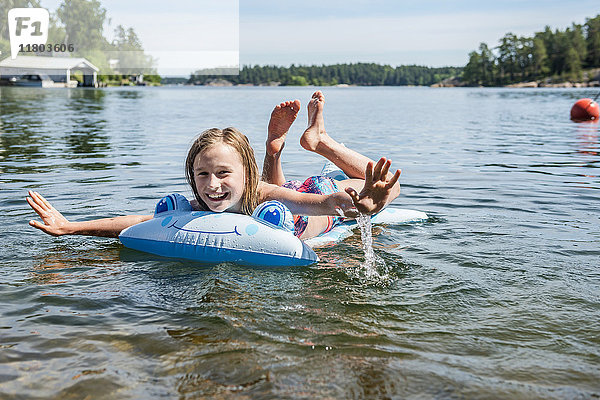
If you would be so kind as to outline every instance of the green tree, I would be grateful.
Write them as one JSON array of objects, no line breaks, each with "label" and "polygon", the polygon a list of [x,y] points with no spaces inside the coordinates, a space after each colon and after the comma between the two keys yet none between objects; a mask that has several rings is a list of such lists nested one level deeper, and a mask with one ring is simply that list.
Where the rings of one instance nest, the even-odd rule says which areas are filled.
[{"label": "green tree", "polygon": [[590,67],[600,67],[600,14],[594,18],[586,20],[585,28],[586,34],[587,56],[587,65]]},{"label": "green tree", "polygon": [[63,26],[61,25],[59,20],[55,13],[50,13],[50,20],[48,38],[48,43],[53,44],[59,44],[63,43],[68,44],[65,42],[66,36],[66,32]]},{"label": "green tree", "polygon": [[534,75],[533,60],[532,51],[533,53],[533,39],[528,37],[521,37],[517,39],[516,54],[516,60],[518,68],[516,75],[518,79],[523,80],[528,80],[532,79]]},{"label": "green tree", "polygon": [[565,61],[565,69],[567,74],[566,77],[571,80],[581,80],[582,76],[582,63],[579,57],[577,50],[573,47],[569,47],[566,54]]},{"label": "green tree", "polygon": [[488,85],[493,85],[495,78],[495,73],[496,59],[493,53],[486,43],[481,43],[479,47],[481,60],[481,64],[482,82]]},{"label": "green tree", "polygon": [[119,24],[115,30],[115,38],[112,43],[113,50],[116,50],[116,57],[119,63],[119,72],[123,74],[157,74],[154,68],[155,62],[151,56],[145,54],[141,41],[132,27],[127,29]]},{"label": "green tree", "polygon": [[481,45],[479,51],[469,53],[469,61],[465,67],[463,77],[466,82],[473,84],[498,84],[502,85],[528,79],[538,79],[551,75],[557,78],[565,78],[575,80],[581,80],[584,67],[600,67],[600,62],[600,15],[592,19],[587,19],[585,25],[579,25],[574,23],[563,31],[558,29],[554,31],[547,25],[543,31],[535,33],[534,37],[519,37],[509,32],[499,41],[499,45],[495,49],[498,55],[492,63],[494,67],[490,72],[484,67],[485,61],[493,57],[486,57],[486,48]]},{"label": "green tree", "polygon": [[500,39],[500,44],[498,47],[498,64],[500,72],[500,80],[502,84],[510,83],[515,81],[515,77],[519,69],[517,60],[518,44],[518,38],[512,33],[507,33],[504,37]]},{"label": "green tree", "polygon": [[567,69],[567,53],[571,47],[569,41],[569,39],[566,33],[562,32],[557,29],[554,33],[552,43],[552,49],[550,53],[551,65],[551,73],[561,76]]},{"label": "green tree", "polygon": [[587,56],[587,47],[582,25],[573,24],[571,28],[567,28],[566,33],[569,42],[571,47],[576,51],[578,58],[582,64],[585,63]]},{"label": "green tree", "polygon": [[296,75],[292,75],[290,80],[288,84],[294,86],[306,86],[309,84],[308,83],[307,79],[303,76]]},{"label": "green tree", "polygon": [[534,78],[540,78],[546,76],[550,70],[548,66],[548,57],[546,49],[544,42],[542,38],[536,35],[533,40],[532,45],[532,61]]},{"label": "green tree", "polygon": [[98,0],[63,0],[56,13],[58,17],[64,26],[65,32],[65,41],[70,44],[74,45],[76,55],[84,56],[91,50],[104,50],[110,47],[103,35],[103,27],[106,17],[106,11]]},{"label": "green tree", "polygon": [[469,54],[469,61],[463,71],[463,80],[467,83],[473,85],[481,85],[488,86],[494,84],[494,80],[495,58],[492,52],[486,43],[480,43],[479,50],[481,52],[474,51]]},{"label": "green tree", "polygon": [[482,84],[482,70],[481,65],[482,65],[480,53],[473,51],[469,54],[469,61],[465,67],[463,71],[463,79],[467,84],[474,85],[478,85]]}]

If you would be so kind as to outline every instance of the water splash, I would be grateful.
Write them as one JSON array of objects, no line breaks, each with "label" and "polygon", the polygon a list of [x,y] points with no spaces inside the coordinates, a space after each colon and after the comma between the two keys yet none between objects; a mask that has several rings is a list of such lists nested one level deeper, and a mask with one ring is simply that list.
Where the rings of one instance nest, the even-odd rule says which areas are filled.
[{"label": "water splash", "polygon": [[390,275],[390,269],[382,258],[375,253],[373,247],[371,215],[358,214],[357,223],[360,229],[362,245],[365,259],[363,263],[353,271],[353,276],[363,282],[379,285],[386,285],[392,282],[392,278]]}]

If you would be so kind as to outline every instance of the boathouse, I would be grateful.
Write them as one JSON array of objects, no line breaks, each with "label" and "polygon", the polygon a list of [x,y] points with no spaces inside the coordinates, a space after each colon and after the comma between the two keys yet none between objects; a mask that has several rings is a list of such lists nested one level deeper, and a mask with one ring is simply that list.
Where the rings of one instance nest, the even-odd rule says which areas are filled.
[{"label": "boathouse", "polygon": [[79,72],[83,75],[83,82],[82,86],[97,87],[97,78],[98,68],[84,58],[56,57],[26,56],[19,56],[12,60],[10,56],[0,62],[0,78],[4,81],[13,78],[18,78],[24,75],[31,75],[40,74],[49,76],[51,80],[58,84],[63,83],[68,87],[73,80],[72,77],[74,73]]}]

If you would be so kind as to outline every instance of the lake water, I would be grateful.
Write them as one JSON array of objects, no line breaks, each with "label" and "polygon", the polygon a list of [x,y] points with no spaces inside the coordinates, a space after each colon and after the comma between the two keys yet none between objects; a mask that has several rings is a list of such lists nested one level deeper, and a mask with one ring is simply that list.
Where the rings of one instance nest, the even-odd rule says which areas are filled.
[{"label": "lake water", "polygon": [[359,232],[335,246],[317,250],[322,262],[306,268],[255,268],[226,264],[212,266],[157,258],[124,248],[116,239],[76,237],[52,238],[26,225],[35,216],[24,200],[28,189],[39,191],[71,220],[151,212],[161,196],[175,191],[191,197],[184,179],[183,161],[194,135],[209,127],[236,126],[250,138],[261,166],[267,122],[272,107],[282,100],[300,98],[304,107],[289,135],[283,161],[288,177],[298,179],[318,173],[324,160],[301,149],[297,141],[306,124],[306,102],[314,88],[164,88],[46,90],[31,88],[0,88],[0,205],[2,209],[0,275],[0,397],[5,398],[315,398],[500,398],[587,399],[600,397],[600,152],[598,124],[575,124],[568,119],[571,105],[580,97],[595,97],[593,89],[324,88],[326,129],[333,137],[373,158],[387,155],[402,172],[402,194],[392,205],[427,212],[431,219],[423,223],[373,227],[375,254],[384,260],[388,271],[384,279],[370,279],[358,270],[364,261]]}]

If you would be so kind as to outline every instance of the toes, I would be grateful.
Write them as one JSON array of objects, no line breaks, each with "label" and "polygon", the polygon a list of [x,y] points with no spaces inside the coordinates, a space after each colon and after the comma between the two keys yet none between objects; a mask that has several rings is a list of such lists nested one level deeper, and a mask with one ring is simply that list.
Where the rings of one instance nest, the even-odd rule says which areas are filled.
[{"label": "toes", "polygon": [[277,110],[282,109],[287,109],[296,112],[300,109],[300,104],[299,100],[295,100],[293,101],[285,101],[281,103],[275,107]]}]

